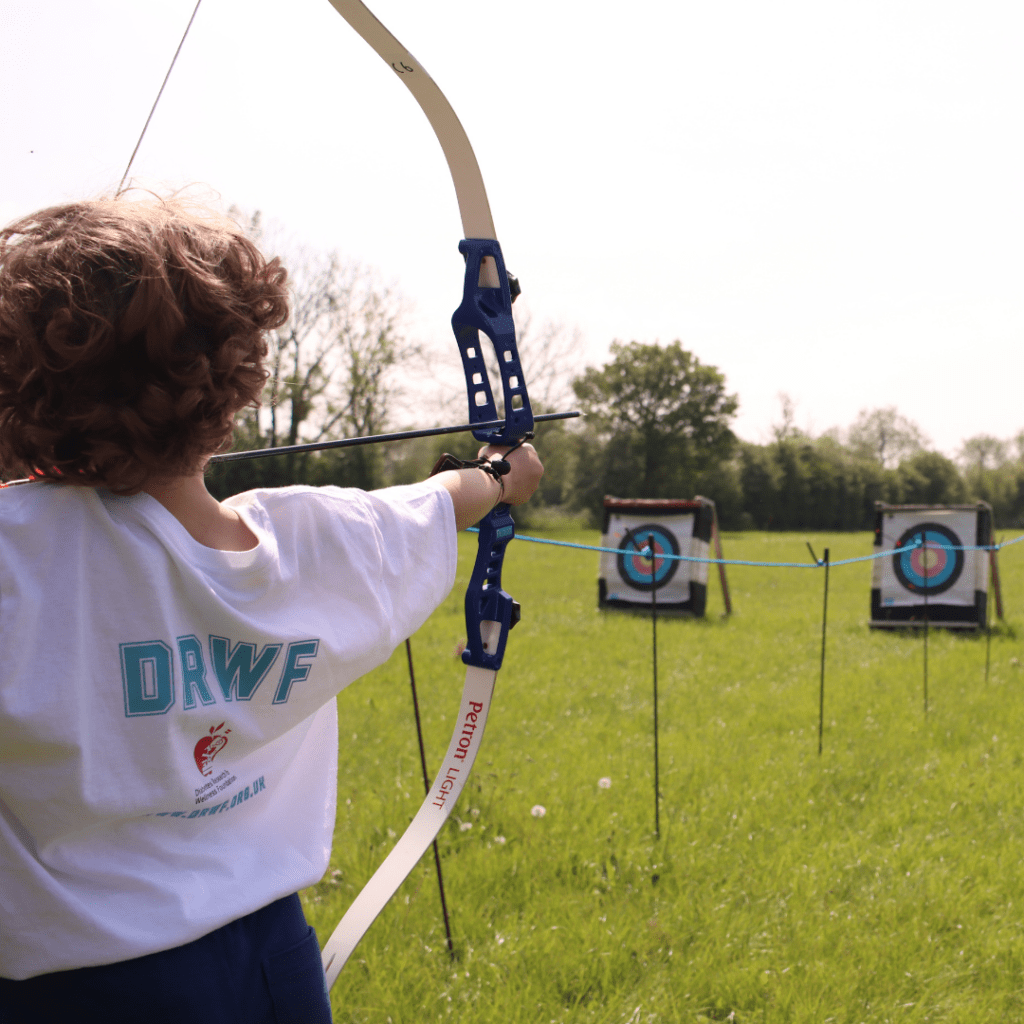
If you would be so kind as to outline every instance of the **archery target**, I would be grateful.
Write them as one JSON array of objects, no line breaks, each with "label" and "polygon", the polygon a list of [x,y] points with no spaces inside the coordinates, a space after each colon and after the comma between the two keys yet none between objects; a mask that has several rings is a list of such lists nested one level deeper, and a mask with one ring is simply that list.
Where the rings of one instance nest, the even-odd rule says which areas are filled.
[{"label": "archery target", "polygon": [[[916,625],[927,621],[952,628],[975,628],[984,624],[988,585],[989,553],[978,546],[989,543],[991,534],[991,509],[983,504],[976,507],[880,506],[876,508],[875,551],[883,556],[872,562],[871,625],[876,626]],[[915,542],[922,542],[908,551],[896,551]]]},{"label": "archery target", "polygon": [[[672,558],[657,557],[667,554],[676,556],[680,554],[679,543],[673,531],[657,524],[647,523],[627,531],[618,545],[621,554],[618,560],[617,567],[619,577],[626,586],[649,593],[653,586],[661,588],[676,575],[680,562]],[[649,538],[653,538],[654,555],[653,580],[651,559],[639,553],[647,549]]]},{"label": "archery target", "polygon": [[898,582],[909,591],[934,596],[942,595],[953,587],[961,576],[965,560],[961,540],[951,529],[936,523],[926,523],[910,527],[899,538],[896,548],[904,548],[918,541],[920,546],[893,556],[893,572]]},{"label": "archery target", "polygon": [[[599,573],[599,606],[650,608],[653,588],[658,608],[703,614],[706,601],[708,562],[682,560],[679,556],[702,559],[708,556],[713,506],[694,500],[665,501],[666,508],[654,507],[640,500],[610,499],[616,503],[614,507],[606,505]],[[643,555],[650,536],[654,542],[653,582],[651,560]]]}]

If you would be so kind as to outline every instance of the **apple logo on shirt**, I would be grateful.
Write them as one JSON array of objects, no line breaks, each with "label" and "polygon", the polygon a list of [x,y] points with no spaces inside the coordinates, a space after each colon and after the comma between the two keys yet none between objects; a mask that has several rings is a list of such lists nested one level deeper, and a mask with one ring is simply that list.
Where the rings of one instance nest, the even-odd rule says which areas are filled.
[{"label": "apple logo on shirt", "polygon": [[200,738],[194,749],[194,758],[198,769],[204,777],[213,773],[213,762],[216,756],[228,743],[227,734],[232,731],[226,728],[223,733],[219,732],[224,728],[225,723],[223,722],[218,725],[210,728],[209,734]]}]

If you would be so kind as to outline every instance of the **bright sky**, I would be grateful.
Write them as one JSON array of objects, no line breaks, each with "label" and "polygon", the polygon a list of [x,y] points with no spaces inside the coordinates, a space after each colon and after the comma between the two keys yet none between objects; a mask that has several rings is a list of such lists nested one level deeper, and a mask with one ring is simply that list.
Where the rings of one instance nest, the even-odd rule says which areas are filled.
[{"label": "bright sky", "polygon": [[[586,343],[579,365],[603,361],[610,340],[681,341],[704,361],[718,366],[741,401],[736,431],[749,440],[766,441],[784,391],[797,402],[797,425],[816,433],[852,422],[860,409],[895,405],[949,454],[974,433],[1009,437],[1024,427],[1024,60],[1024,6],[1005,0],[969,5],[941,0],[649,2],[538,0],[370,0],[370,8],[429,70],[461,119],[479,159],[508,267],[519,276],[533,316],[580,327]],[[207,183],[224,198],[279,221],[299,240],[369,262],[413,300],[415,331],[455,350],[447,325],[461,293],[460,222],[446,163],[423,115],[400,81],[324,0],[204,0],[132,172],[149,180]],[[195,0],[3,0],[0,4],[0,220],[117,185]]]}]

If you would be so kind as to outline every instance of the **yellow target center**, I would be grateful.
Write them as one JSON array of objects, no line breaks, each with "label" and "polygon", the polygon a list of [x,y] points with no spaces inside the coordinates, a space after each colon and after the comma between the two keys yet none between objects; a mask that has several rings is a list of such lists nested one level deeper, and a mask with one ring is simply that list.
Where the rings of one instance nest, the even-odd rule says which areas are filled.
[{"label": "yellow target center", "polygon": [[939,556],[938,552],[930,550],[925,550],[922,554],[922,565],[925,573],[929,573],[932,569],[936,567],[939,561]]}]

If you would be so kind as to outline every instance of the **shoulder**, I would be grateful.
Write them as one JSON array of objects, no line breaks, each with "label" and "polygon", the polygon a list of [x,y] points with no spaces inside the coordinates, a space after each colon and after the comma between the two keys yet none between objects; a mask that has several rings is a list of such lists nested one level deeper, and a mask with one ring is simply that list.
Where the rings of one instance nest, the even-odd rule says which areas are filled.
[{"label": "shoulder", "polygon": [[451,499],[446,489],[434,481],[429,480],[418,483],[370,491],[332,486],[315,487],[300,485],[278,488],[257,489],[241,493],[225,500],[225,506],[256,514],[263,513],[276,523],[289,520],[328,517],[332,520],[363,522],[397,519],[445,518],[446,512],[453,517]]},{"label": "shoulder", "polygon": [[60,574],[64,586],[84,556],[103,558],[109,553],[112,535],[111,520],[95,488],[40,481],[0,489],[0,580],[7,589],[13,576],[25,581],[36,580],[40,585],[54,574]]},{"label": "shoulder", "polygon": [[435,481],[369,492],[350,488],[297,486],[249,491],[226,500],[225,504],[234,509],[274,548],[283,564],[303,564],[307,558],[342,557],[353,565],[378,566],[386,556],[400,561],[423,556],[423,552],[434,552],[433,557],[443,557],[442,552],[457,550],[454,508],[448,491]]},{"label": "shoulder", "polygon": [[[421,568],[430,578],[453,579],[457,560],[457,536],[453,503],[447,489],[433,480],[417,484],[369,492],[356,489],[300,486],[248,491],[224,502],[253,523],[273,547],[282,566],[318,573],[345,568],[350,578],[376,579],[399,589]],[[448,569],[438,573],[438,564]]]},{"label": "shoulder", "polygon": [[0,487],[0,522],[14,526],[23,523],[39,525],[49,517],[87,517],[100,511],[102,504],[95,488],[47,481],[32,481],[25,483],[12,484]]}]

